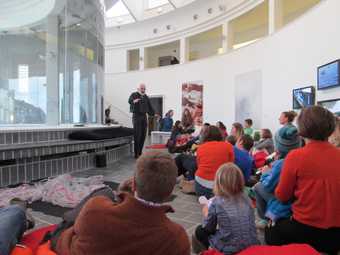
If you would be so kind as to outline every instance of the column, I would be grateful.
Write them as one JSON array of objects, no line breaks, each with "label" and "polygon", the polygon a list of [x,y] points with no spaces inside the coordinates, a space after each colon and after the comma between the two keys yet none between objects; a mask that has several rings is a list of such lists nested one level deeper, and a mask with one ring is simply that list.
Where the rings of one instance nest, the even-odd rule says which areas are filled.
[{"label": "column", "polygon": [[185,63],[189,61],[189,52],[190,52],[188,39],[186,38],[181,38],[180,41],[180,64],[181,64]]},{"label": "column", "polygon": [[47,19],[47,24],[46,47],[46,58],[45,62],[46,68],[46,75],[47,97],[47,125],[58,125],[59,121],[59,84],[58,61],[58,30],[59,22],[58,17],[54,15],[50,15]]},{"label": "column", "polygon": [[228,44],[229,46],[228,38],[228,34],[229,26],[228,22],[227,22],[222,25],[222,45],[223,53],[229,52],[228,51]]},{"label": "column", "polygon": [[139,48],[139,70],[144,70],[147,63],[146,56],[147,58],[146,50],[143,46],[142,48]]}]

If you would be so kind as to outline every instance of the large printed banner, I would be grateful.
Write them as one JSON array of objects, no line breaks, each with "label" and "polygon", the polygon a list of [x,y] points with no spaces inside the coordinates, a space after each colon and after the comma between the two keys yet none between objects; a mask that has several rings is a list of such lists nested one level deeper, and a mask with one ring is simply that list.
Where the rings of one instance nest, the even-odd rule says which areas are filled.
[{"label": "large printed banner", "polygon": [[[202,126],[203,124],[203,82],[194,82],[192,83],[186,83],[182,84],[182,120],[188,121],[190,122],[191,121],[193,126]],[[190,113],[190,116],[188,118],[184,117]]]}]

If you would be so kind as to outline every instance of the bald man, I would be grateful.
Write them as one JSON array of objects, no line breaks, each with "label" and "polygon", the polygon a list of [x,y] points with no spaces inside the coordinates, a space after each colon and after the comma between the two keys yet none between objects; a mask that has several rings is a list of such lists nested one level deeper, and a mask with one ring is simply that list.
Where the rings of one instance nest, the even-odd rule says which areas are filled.
[{"label": "bald man", "polygon": [[140,84],[136,92],[131,94],[128,101],[130,105],[130,110],[133,114],[133,118],[134,138],[134,148],[135,158],[138,158],[142,153],[143,148],[147,130],[147,118],[146,113],[152,116],[155,114],[152,106],[148,97],[145,92],[146,90],[145,84]]}]

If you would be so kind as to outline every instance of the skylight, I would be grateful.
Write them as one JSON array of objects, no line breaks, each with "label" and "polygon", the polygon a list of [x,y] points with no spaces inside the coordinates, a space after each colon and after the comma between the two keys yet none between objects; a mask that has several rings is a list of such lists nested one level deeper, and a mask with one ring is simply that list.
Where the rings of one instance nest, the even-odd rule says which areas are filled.
[{"label": "skylight", "polygon": [[148,0],[148,8],[150,9],[158,7],[169,3],[168,0]]},{"label": "skylight", "polygon": [[106,16],[110,18],[123,16],[125,15],[129,15],[130,13],[129,11],[121,0],[119,0],[116,4],[112,5],[114,6],[108,10],[107,9]]}]

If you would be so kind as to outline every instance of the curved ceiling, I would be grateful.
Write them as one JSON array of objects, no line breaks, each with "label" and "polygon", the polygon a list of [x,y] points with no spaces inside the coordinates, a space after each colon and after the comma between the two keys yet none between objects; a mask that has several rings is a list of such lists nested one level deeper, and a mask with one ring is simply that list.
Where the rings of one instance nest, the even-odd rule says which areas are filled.
[{"label": "curved ceiling", "polygon": [[0,31],[15,29],[35,23],[41,20],[50,14],[53,10],[55,8],[56,0],[0,0]]},{"label": "curved ceiling", "polygon": [[122,25],[141,21],[161,15],[177,9],[193,2],[197,0],[105,0],[106,12],[106,26],[109,27],[120,26]]}]

